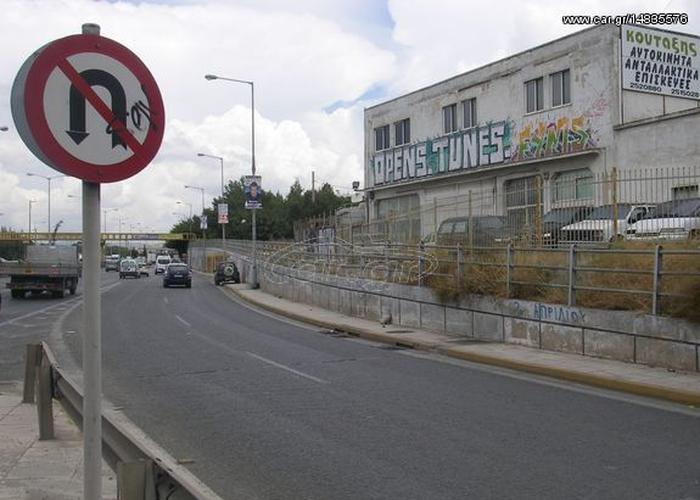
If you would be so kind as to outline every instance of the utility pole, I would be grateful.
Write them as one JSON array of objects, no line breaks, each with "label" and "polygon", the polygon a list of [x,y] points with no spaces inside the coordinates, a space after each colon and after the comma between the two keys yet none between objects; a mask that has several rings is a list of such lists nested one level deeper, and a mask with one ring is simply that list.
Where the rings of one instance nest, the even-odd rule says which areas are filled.
[{"label": "utility pole", "polygon": [[315,203],[315,171],[312,171],[312,203],[316,204]]}]

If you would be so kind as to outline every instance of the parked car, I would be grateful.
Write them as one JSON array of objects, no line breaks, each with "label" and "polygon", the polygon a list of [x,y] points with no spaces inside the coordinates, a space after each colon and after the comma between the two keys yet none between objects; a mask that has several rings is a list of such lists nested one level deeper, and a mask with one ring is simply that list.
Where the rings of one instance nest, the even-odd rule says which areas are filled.
[{"label": "parked car", "polygon": [[168,265],[173,261],[169,255],[160,255],[156,257],[155,270],[155,274],[164,273]]},{"label": "parked car", "polygon": [[[495,216],[479,216],[477,217],[457,217],[445,219],[440,225],[437,232],[437,245],[442,246],[468,245],[472,243],[475,245],[487,245],[495,243],[507,243],[509,239],[505,217]],[[470,220],[472,225],[471,236],[469,231]]]},{"label": "parked car", "polygon": [[634,240],[648,240],[663,239],[667,240],[690,239],[700,237],[700,197],[687,199],[667,201],[658,205],[654,213],[630,226],[627,231],[628,238]]},{"label": "parked car", "polygon": [[182,285],[187,288],[191,288],[191,272],[188,265],[183,263],[172,263],[166,267],[163,278],[163,287],[166,288],[175,285]]},{"label": "parked car", "polygon": [[[620,203],[616,205],[606,205],[595,208],[584,220],[562,227],[560,232],[561,236],[560,242],[568,244],[579,243],[611,242],[625,237],[628,227],[645,217],[655,213],[655,206],[650,204],[642,204],[636,205],[624,203]],[[615,228],[615,210],[617,210],[617,228]]]},{"label": "parked car", "polygon": [[542,235],[543,243],[549,245],[556,245],[561,239],[561,232],[562,228],[580,221],[586,218],[592,210],[592,207],[572,207],[568,208],[556,208],[551,210],[544,215],[542,219]]},{"label": "parked car", "polygon": [[240,275],[235,263],[231,262],[222,262],[217,265],[214,276],[214,283],[218,286],[228,282],[229,283],[240,283]]},{"label": "parked car", "polygon": [[140,278],[140,275],[136,261],[133,259],[124,259],[120,261],[119,268],[119,278],[124,279],[127,277]]}]

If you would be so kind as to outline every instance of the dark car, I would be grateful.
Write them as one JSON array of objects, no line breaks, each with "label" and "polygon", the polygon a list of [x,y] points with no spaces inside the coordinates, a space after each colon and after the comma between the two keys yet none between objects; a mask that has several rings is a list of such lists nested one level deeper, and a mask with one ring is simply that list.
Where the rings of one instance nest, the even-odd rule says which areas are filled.
[{"label": "dark car", "polygon": [[562,227],[578,222],[584,219],[590,214],[593,209],[592,207],[573,207],[569,208],[555,208],[545,214],[542,219],[542,236],[544,244],[549,244],[556,245],[561,238],[561,231]]},{"label": "dark car", "polygon": [[188,265],[183,263],[174,263],[168,265],[164,272],[163,281],[163,287],[166,288],[175,285],[181,285],[191,289],[191,273]]},{"label": "dark car", "polygon": [[[509,240],[505,218],[498,216],[476,216],[474,217],[455,217],[444,220],[440,225],[437,234],[437,244],[440,246],[453,246],[458,244],[465,245],[486,245],[507,243]],[[470,220],[472,228],[470,233]]]},{"label": "dark car", "polygon": [[240,283],[240,277],[239,272],[234,262],[222,262],[217,265],[214,277],[214,281],[217,286],[221,285],[225,283]]}]

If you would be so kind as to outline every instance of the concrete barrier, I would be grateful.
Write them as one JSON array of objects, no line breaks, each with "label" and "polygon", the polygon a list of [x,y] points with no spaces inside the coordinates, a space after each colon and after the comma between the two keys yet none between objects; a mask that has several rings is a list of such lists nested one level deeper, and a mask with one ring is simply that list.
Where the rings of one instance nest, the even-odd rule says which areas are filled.
[{"label": "concrete barrier", "polygon": [[[503,342],[544,349],[689,371],[700,371],[700,325],[679,319],[628,311],[608,311],[521,300],[502,299],[489,296],[472,295],[452,303],[442,303],[430,288],[314,273],[310,271],[267,265],[261,261],[260,285],[263,290],[296,302],[311,304],[352,316],[379,321],[390,316],[393,324],[408,328],[420,328],[431,331],[495,342]],[[244,256],[228,252],[238,266],[244,281],[249,275],[250,260]],[[193,256],[202,249],[193,248]],[[200,257],[192,260],[198,262],[204,260]]]}]

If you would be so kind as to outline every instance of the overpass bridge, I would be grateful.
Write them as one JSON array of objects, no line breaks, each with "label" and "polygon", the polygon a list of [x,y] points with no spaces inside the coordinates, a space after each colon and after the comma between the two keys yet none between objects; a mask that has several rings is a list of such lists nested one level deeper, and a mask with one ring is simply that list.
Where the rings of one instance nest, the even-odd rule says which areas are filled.
[{"label": "overpass bridge", "polygon": [[[101,239],[103,243],[108,241],[113,242],[148,241],[183,241],[196,240],[197,236],[193,233],[141,233],[107,232],[101,234]],[[58,232],[54,233],[44,232],[0,232],[0,241],[17,241],[21,242],[38,241],[65,241],[82,242],[83,238],[82,232]]]}]

